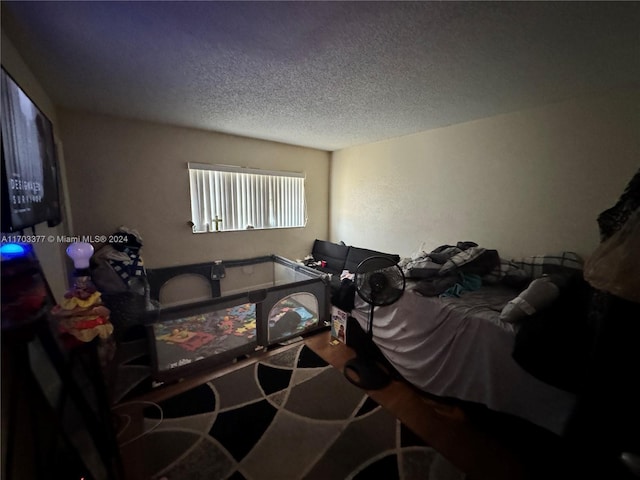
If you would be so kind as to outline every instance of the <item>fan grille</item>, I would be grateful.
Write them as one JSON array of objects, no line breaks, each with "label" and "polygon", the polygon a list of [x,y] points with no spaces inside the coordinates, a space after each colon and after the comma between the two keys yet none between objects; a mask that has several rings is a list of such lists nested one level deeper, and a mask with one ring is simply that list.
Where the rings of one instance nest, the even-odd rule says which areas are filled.
[{"label": "fan grille", "polygon": [[392,304],[402,296],[405,286],[405,277],[400,267],[391,260],[385,257],[378,257],[377,256],[367,258],[358,265],[355,276],[356,289],[361,298],[366,302],[375,306],[384,306]]}]

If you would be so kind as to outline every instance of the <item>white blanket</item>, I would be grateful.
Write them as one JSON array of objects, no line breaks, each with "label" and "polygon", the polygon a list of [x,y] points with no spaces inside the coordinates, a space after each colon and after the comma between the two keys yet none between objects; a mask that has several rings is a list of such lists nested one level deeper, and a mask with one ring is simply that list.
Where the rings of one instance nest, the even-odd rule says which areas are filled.
[{"label": "white blanket", "polygon": [[[374,314],[373,340],[385,356],[405,379],[420,389],[431,394],[484,404],[490,409],[518,416],[557,434],[562,434],[575,403],[575,396],[541,381],[526,372],[512,358],[515,333],[514,326],[499,320],[499,312],[506,303],[515,296],[514,292],[501,287],[483,287],[479,290],[466,293],[459,298],[423,297],[412,291],[410,282],[405,293],[396,303],[385,307],[376,307]],[[355,308],[352,313],[362,328],[367,331],[370,307],[356,294]]]}]

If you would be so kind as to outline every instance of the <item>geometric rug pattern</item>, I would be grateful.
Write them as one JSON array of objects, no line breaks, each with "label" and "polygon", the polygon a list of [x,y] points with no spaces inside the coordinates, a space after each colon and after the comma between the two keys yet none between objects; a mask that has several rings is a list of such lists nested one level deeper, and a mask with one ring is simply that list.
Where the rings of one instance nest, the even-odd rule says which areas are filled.
[{"label": "geometric rug pattern", "polygon": [[349,383],[339,371],[329,365],[301,342],[289,349],[251,365],[236,370],[158,404],[150,406],[144,410],[146,434],[138,441],[144,442],[142,460],[153,479],[184,480],[314,480],[343,479],[366,480],[370,479],[401,480],[464,480],[464,475],[432,448],[426,445],[386,410],[377,404],[362,390]]}]

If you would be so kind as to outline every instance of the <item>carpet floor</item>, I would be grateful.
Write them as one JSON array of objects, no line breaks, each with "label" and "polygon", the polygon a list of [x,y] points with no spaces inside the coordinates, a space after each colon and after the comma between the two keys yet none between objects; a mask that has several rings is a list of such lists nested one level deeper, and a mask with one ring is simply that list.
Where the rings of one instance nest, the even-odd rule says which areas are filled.
[{"label": "carpet floor", "polygon": [[464,480],[464,475],[432,448],[426,445],[387,411],[374,402],[366,393],[348,382],[337,369],[332,367],[301,343],[254,364],[246,366],[157,404],[149,405],[144,411],[145,435],[137,441],[142,442],[139,462],[144,462],[144,469],[152,479],[184,480],[296,480],[384,479],[389,480]]}]

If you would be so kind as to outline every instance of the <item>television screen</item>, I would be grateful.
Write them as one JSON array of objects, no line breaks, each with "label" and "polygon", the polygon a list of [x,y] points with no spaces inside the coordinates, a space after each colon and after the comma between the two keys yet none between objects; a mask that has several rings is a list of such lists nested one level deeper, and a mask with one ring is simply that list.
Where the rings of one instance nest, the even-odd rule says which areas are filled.
[{"label": "television screen", "polygon": [[58,177],[56,153],[51,122],[3,68],[1,74],[1,87],[2,181],[2,232],[15,232],[47,221],[49,226],[57,225],[61,220],[58,186]]}]

